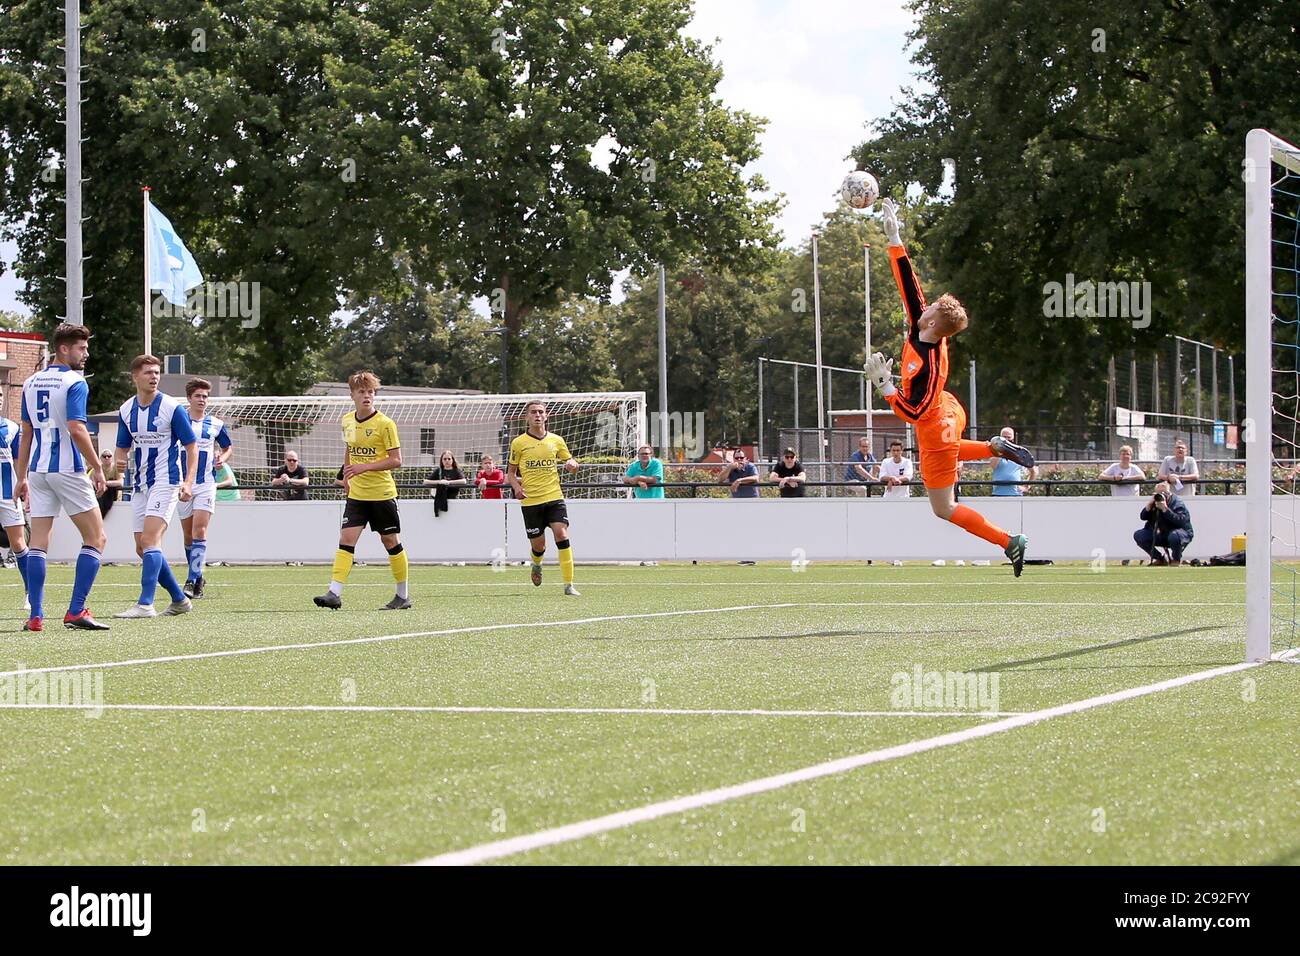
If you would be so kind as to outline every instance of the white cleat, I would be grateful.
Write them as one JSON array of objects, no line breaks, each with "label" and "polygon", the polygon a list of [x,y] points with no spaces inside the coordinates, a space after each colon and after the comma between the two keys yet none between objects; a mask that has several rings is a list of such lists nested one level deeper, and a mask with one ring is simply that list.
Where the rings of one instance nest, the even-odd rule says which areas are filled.
[{"label": "white cleat", "polygon": [[573,584],[565,584],[564,594],[567,596],[581,596],[580,593]]},{"label": "white cleat", "polygon": [[24,603],[24,611],[30,612],[31,608],[30,599],[25,596]]},{"label": "white cleat", "polygon": [[188,613],[193,609],[192,601],[187,597],[180,601],[174,601],[162,612],[163,616],[176,616]]},{"label": "white cleat", "polygon": [[123,619],[135,619],[152,618],[157,616],[157,612],[152,605],[146,605],[136,604],[126,610],[113,614],[114,618]]}]

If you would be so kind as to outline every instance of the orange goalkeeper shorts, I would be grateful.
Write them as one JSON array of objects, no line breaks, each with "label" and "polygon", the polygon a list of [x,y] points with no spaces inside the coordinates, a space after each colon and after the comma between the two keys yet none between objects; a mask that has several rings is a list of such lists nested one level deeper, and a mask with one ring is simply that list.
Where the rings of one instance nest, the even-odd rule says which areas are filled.
[{"label": "orange goalkeeper shorts", "polygon": [[959,476],[959,457],[962,436],[967,424],[967,416],[959,400],[949,392],[943,391],[929,413],[914,425],[920,456],[921,477],[926,488],[943,488],[956,484]]}]

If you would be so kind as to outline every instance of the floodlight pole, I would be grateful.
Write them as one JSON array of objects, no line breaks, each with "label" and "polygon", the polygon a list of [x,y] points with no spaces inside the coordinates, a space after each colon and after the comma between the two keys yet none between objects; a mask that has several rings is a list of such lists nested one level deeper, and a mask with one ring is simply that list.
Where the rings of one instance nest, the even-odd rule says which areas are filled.
[{"label": "floodlight pole", "polygon": [[65,320],[70,324],[83,326],[83,285],[81,113],[80,18],[80,0],[65,0],[65,123],[65,276],[66,289]]},{"label": "floodlight pole", "polygon": [[658,433],[659,455],[666,456],[668,446],[668,397],[666,343],[666,290],[665,267],[660,263],[658,271],[658,335],[659,357],[659,426]]},{"label": "floodlight pole", "polygon": [[825,462],[825,415],[821,328],[818,247],[819,232],[813,231],[811,244],[813,260],[816,374],[817,388],[817,402],[818,462]]}]

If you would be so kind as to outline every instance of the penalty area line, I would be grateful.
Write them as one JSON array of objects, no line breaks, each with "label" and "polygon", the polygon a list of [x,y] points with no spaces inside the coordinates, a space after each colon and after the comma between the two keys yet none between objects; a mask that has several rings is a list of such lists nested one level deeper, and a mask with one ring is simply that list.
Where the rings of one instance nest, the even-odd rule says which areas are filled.
[{"label": "penalty area line", "polygon": [[[800,769],[680,797],[503,840],[493,841],[419,860],[411,865],[430,866],[473,865],[615,831],[667,816],[680,814],[893,760],[974,740],[1063,716],[1129,700],[1257,667],[1267,661],[1247,661],[1018,715],[945,734],[807,766]],[[1294,656],[1296,652],[1287,652],[1272,658],[1279,661]]]},{"label": "penalty area line", "polygon": [[765,611],[812,607],[878,607],[873,601],[830,605],[816,602],[785,602],[769,604],[759,604],[600,616],[553,621],[527,621],[370,636],[315,642],[304,642],[232,649],[95,663],[68,664],[0,671],[0,679],[22,675],[82,670],[90,670],[250,655],[266,653],[391,642],[410,638],[450,636],[493,632],[526,628],[549,628],[634,620],[665,618],[759,610]]},{"label": "penalty area line", "polygon": [[931,717],[994,719],[1022,713],[1018,711],[920,711],[897,710],[875,711],[812,710],[643,708],[466,706],[412,705],[267,705],[123,703],[113,704],[77,703],[0,703],[0,710],[65,710],[96,711],[107,710],[185,712],[356,713],[575,715],[729,716],[843,718]]}]

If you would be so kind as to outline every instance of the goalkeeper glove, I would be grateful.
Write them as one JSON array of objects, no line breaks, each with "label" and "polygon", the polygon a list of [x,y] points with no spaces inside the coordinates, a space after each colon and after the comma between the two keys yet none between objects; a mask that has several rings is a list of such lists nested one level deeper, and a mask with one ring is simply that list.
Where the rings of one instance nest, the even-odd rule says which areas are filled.
[{"label": "goalkeeper glove", "polygon": [[865,364],[864,369],[873,386],[886,398],[895,393],[896,390],[892,382],[892,359],[887,359],[883,354],[878,352],[873,355]]},{"label": "goalkeeper glove", "polygon": [[898,215],[898,205],[892,200],[887,197],[881,200],[882,214],[882,223],[888,242],[892,246],[901,245],[900,230]]}]

